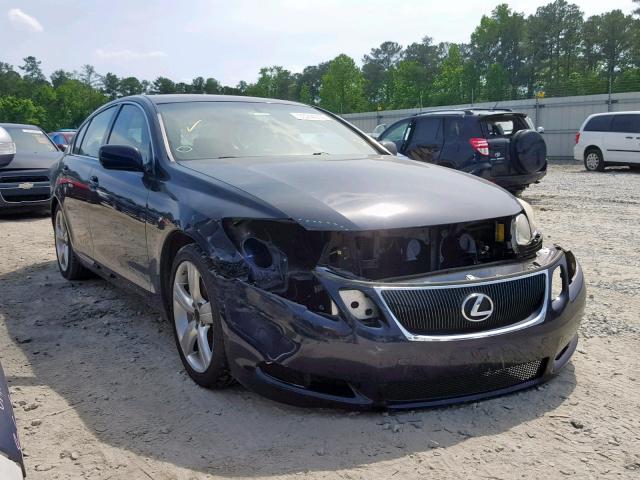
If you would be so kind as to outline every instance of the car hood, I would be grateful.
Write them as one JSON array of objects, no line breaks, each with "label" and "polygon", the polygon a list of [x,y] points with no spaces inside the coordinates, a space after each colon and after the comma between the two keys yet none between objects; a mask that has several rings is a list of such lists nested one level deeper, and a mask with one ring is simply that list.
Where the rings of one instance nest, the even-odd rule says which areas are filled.
[{"label": "car hood", "polygon": [[0,169],[49,169],[62,157],[63,153],[55,150],[54,152],[28,153],[17,152],[9,162],[2,162],[0,165]]},{"label": "car hood", "polygon": [[450,169],[387,155],[358,157],[330,156],[262,157],[185,161],[182,165],[240,189],[283,213],[309,230],[369,230],[429,226],[472,221],[514,215],[521,211],[521,206],[513,196],[487,181]]}]

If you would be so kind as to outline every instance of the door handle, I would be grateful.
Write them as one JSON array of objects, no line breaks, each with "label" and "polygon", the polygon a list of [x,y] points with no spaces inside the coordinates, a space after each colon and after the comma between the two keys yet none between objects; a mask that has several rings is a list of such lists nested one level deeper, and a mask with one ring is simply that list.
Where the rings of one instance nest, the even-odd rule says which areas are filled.
[{"label": "door handle", "polygon": [[629,139],[633,139],[633,137],[631,136],[627,136],[624,138]]}]

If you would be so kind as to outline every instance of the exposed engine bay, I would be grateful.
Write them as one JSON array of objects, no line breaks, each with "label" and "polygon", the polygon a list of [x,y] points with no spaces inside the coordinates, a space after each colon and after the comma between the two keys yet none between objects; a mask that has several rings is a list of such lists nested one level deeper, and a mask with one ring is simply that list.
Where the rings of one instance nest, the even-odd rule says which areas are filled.
[{"label": "exposed engine bay", "polygon": [[369,281],[394,281],[458,268],[530,257],[542,246],[540,237],[525,249],[514,248],[511,238],[511,217],[467,223],[417,228],[364,231],[309,231],[292,221],[279,221],[244,219],[226,219],[224,223],[225,231],[245,260],[249,268],[247,281],[257,286],[321,312],[331,313],[335,307],[314,274],[315,267],[323,267],[345,278]]}]

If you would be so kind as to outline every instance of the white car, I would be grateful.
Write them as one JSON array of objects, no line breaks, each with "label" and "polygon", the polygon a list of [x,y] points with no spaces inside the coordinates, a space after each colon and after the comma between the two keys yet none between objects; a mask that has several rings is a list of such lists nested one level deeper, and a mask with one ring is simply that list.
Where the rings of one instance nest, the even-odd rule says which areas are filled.
[{"label": "white car", "polygon": [[640,168],[640,111],[621,112],[593,114],[586,119],[576,135],[576,143],[574,147],[574,160],[583,161],[586,169],[590,171],[603,171],[606,166],[613,165],[627,165],[633,168]]}]

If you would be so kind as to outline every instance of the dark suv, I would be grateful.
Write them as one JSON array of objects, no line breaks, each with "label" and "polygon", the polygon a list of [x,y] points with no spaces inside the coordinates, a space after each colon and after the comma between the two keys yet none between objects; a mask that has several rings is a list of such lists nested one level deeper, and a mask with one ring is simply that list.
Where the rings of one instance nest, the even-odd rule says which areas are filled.
[{"label": "dark suv", "polygon": [[546,145],[540,133],[534,130],[533,124],[526,114],[513,112],[509,110],[466,109],[462,110],[440,110],[422,113],[399,121],[391,125],[378,137],[378,141],[390,141],[396,144],[398,152],[411,158],[452,168],[476,175],[492,181],[514,193],[518,193],[532,183],[539,181],[546,173]]}]

